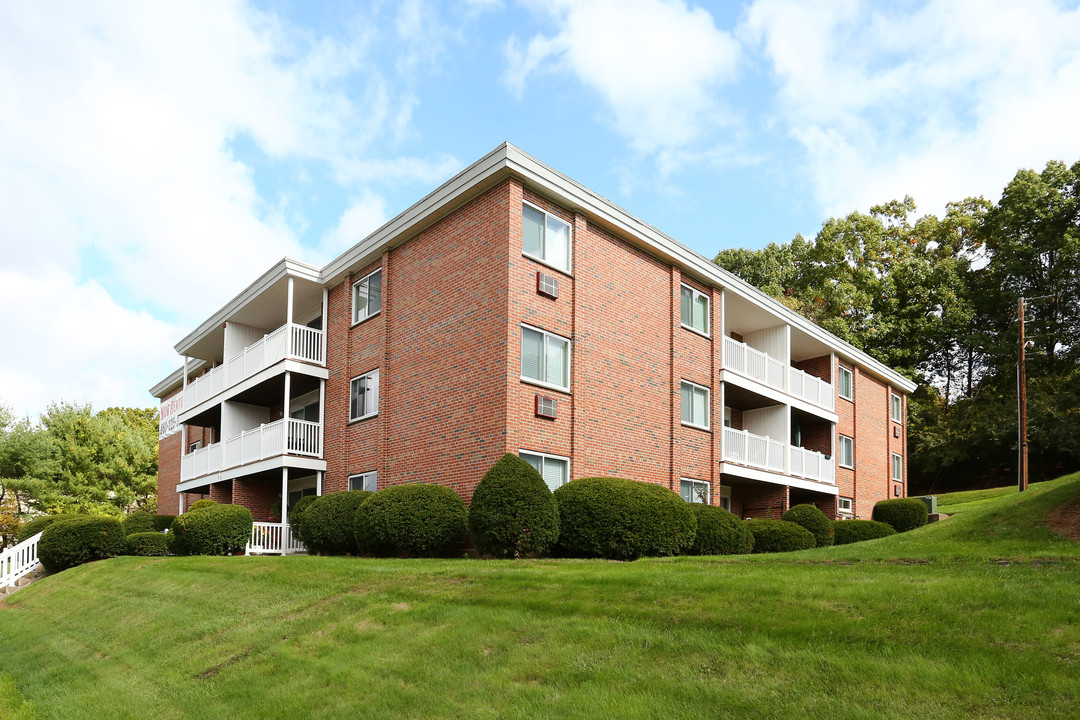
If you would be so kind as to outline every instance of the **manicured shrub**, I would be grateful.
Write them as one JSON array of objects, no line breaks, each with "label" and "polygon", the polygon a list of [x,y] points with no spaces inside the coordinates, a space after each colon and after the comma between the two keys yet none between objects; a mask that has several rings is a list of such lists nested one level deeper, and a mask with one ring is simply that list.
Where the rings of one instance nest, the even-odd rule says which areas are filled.
[{"label": "manicured shrub", "polygon": [[154,516],[146,512],[136,512],[123,518],[121,522],[125,535],[129,535],[137,533],[153,532],[155,528],[154,525]]},{"label": "manicured shrub", "polygon": [[360,505],[374,493],[360,490],[331,493],[318,498],[304,510],[299,536],[310,554],[342,555],[358,553],[354,531],[356,512]]},{"label": "manicured shrub", "polygon": [[697,519],[697,532],[688,553],[696,555],[717,555],[746,554],[752,552],[754,545],[754,536],[743,521],[723,508],[699,503],[690,506]]},{"label": "manicured shrub", "polygon": [[191,510],[174,519],[169,535],[169,551],[176,555],[219,555],[238,554],[244,551],[250,538],[253,521],[251,513],[248,509],[238,505],[216,504]]},{"label": "manicured shrub", "polygon": [[839,520],[833,522],[835,545],[841,545],[895,535],[897,531],[886,523],[869,520],[856,520]]},{"label": "manicured shrub", "polygon": [[205,498],[194,502],[186,511],[189,512],[218,505],[218,503],[211,499]]},{"label": "manicured shrub", "polygon": [[151,531],[149,532],[139,532],[126,535],[125,554],[132,556],[163,556],[169,553],[169,536],[161,532]]},{"label": "manicured shrub", "polygon": [[543,555],[554,545],[559,533],[559,521],[558,510],[550,490],[538,472],[528,463],[516,455],[508,453],[495,463],[485,475],[474,492],[468,514],[469,533],[475,546],[480,553],[500,557],[515,557]]},{"label": "manicured shrub", "polygon": [[159,532],[163,532],[170,529],[173,522],[176,516],[170,515],[159,514],[157,515],[152,515],[154,529]]},{"label": "manicured shrub", "polygon": [[886,523],[892,527],[898,532],[905,532],[925,525],[928,519],[928,512],[926,506],[921,500],[914,498],[897,498],[880,501],[875,504],[872,514],[872,520]]},{"label": "manicured shrub", "polygon": [[815,547],[814,535],[802,526],[788,521],[760,518],[746,521],[747,526],[755,538],[754,553],[761,553],[784,552],[807,549]]},{"label": "manicured shrub", "polygon": [[63,514],[59,515],[48,515],[35,518],[25,523],[19,530],[17,537],[17,542],[22,542],[43,531],[55,522],[62,520],[85,517],[84,515],[68,514]]},{"label": "manicured shrub", "polygon": [[319,498],[313,494],[302,497],[298,500],[290,511],[288,520],[293,537],[302,538],[302,520],[304,511]]},{"label": "manicured shrub", "polygon": [[805,528],[813,534],[817,547],[826,547],[834,544],[832,523],[826,515],[818,508],[811,504],[799,504],[792,507],[782,515],[782,520],[795,523]]},{"label": "manicured shrub", "polygon": [[559,510],[560,533],[557,549],[562,554],[578,557],[598,557],[623,560],[631,560],[644,556],[676,555],[685,551],[692,545],[697,529],[697,521],[691,506],[674,493],[663,486],[617,478],[596,477],[579,479],[557,489],[553,495]]},{"label": "manicured shrub", "polygon": [[82,516],[55,521],[46,528],[38,544],[39,558],[47,571],[56,572],[88,562],[124,554],[125,548],[125,538],[120,521],[114,518]]},{"label": "manicured shrub", "polygon": [[370,495],[357,510],[354,520],[355,539],[360,551],[382,556],[407,555],[417,557],[433,557],[460,548],[467,538],[467,511],[464,501],[453,490],[440,485],[416,483],[392,486]]}]

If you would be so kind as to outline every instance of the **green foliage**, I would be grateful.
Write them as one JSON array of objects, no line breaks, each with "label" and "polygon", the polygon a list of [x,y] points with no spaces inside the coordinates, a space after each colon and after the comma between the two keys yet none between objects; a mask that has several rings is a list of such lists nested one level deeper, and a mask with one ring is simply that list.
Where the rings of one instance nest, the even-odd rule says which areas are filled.
[{"label": "green foliage", "polygon": [[834,539],[836,545],[842,545],[896,535],[896,530],[888,524],[871,520],[852,520],[843,520],[833,521]]},{"label": "green foliage", "polygon": [[763,553],[786,552],[814,548],[816,544],[813,533],[801,526],[793,522],[763,518],[756,518],[744,522],[755,538],[753,553]]},{"label": "green foliage", "polygon": [[880,501],[875,504],[872,514],[872,519],[876,521],[886,523],[898,532],[905,532],[925,525],[928,518],[928,512],[926,506],[921,500],[914,498],[897,498]]},{"label": "green foliage", "polygon": [[55,515],[41,516],[29,521],[22,525],[17,538],[17,542],[23,542],[39,532],[43,532],[47,527],[60,520],[85,517],[87,516],[72,514],[65,514],[63,515]]},{"label": "green foliage", "polygon": [[517,557],[542,555],[548,552],[558,538],[559,530],[558,510],[551,492],[540,475],[533,467],[516,455],[508,453],[493,465],[478,485],[473,495],[468,516],[469,531],[474,544],[480,553],[497,557]]},{"label": "green foliage", "polygon": [[161,532],[163,532],[170,529],[173,522],[176,516],[164,514],[152,515],[154,530]]},{"label": "green foliage", "polygon": [[125,535],[129,535],[139,533],[153,532],[155,529],[154,515],[149,513],[140,511],[127,516],[122,521],[122,525]]},{"label": "green foliage", "polygon": [[560,517],[560,534],[557,546],[560,552],[574,557],[598,557],[622,560],[632,560],[644,556],[676,555],[686,551],[692,544],[697,528],[696,515],[679,496],[662,486],[618,478],[595,477],[579,479],[557,489],[554,494]]},{"label": "green foliage", "polygon": [[792,507],[782,515],[782,520],[796,523],[812,533],[817,547],[826,547],[834,544],[833,529],[831,521],[820,509],[811,504],[799,504]]},{"label": "green foliage", "polygon": [[125,543],[125,554],[133,556],[164,556],[169,554],[169,536],[160,532],[138,532],[127,535]]},{"label": "green foliage", "polygon": [[248,509],[238,505],[217,503],[181,514],[173,521],[169,534],[169,550],[176,555],[235,555],[243,552],[250,538],[253,521],[251,513]]},{"label": "green foliage", "polygon": [[317,500],[319,496],[311,495],[307,495],[300,498],[294,505],[290,511],[288,520],[292,534],[295,538],[303,538],[302,526],[303,522],[303,515],[307,508]]},{"label": "green foliage", "polygon": [[688,552],[694,555],[722,555],[745,554],[752,552],[754,545],[754,536],[743,521],[728,511],[720,507],[696,503],[690,506],[697,518],[697,530],[693,543]]},{"label": "green foliage", "polygon": [[56,572],[91,561],[122,555],[125,550],[125,538],[120,521],[114,518],[85,516],[60,520],[52,523],[44,531],[38,545],[38,554],[43,566],[50,572]]},{"label": "green foliage", "polygon": [[356,512],[354,527],[357,546],[361,551],[380,556],[406,555],[416,557],[432,557],[441,555],[461,547],[467,538],[467,511],[464,501],[453,490],[441,485],[415,483],[388,487],[366,499]]},{"label": "green foliage", "polygon": [[194,502],[186,511],[189,512],[203,509],[216,506],[218,503],[210,498],[205,498]]},{"label": "green foliage", "polygon": [[300,538],[310,554],[342,555],[358,553],[354,529],[357,508],[373,493],[361,490],[330,493],[318,498],[304,510]]}]

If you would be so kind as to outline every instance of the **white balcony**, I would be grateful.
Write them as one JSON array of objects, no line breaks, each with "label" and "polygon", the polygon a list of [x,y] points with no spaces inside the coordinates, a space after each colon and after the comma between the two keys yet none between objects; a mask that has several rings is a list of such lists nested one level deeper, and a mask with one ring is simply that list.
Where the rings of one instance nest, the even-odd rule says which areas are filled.
[{"label": "white balcony", "polygon": [[835,484],[835,467],[832,459],[820,453],[796,446],[789,446],[789,459],[788,474],[794,476],[831,484]]},{"label": "white balcony", "polygon": [[833,461],[820,453],[784,443],[774,439],[752,433],[748,431],[724,427],[722,455],[724,461],[756,469],[835,485],[835,472]]},{"label": "white balcony", "polygon": [[729,337],[724,337],[723,356],[723,368],[731,371],[764,385],[831,412],[835,412],[835,398],[833,385],[794,367],[788,366],[764,352]]},{"label": "white balcony", "polygon": [[285,359],[297,360],[323,366],[325,362],[323,351],[323,331],[292,323],[281,326],[227,360],[224,364],[217,367],[188,384],[184,392],[184,407],[190,409],[263,370]]},{"label": "white balcony", "polygon": [[323,434],[321,423],[289,418],[263,425],[227,439],[223,442],[212,444],[185,455],[181,459],[181,482],[221,472],[225,470],[280,455],[294,455],[321,458]]},{"label": "white balcony", "polygon": [[787,393],[814,405],[830,411],[835,411],[835,398],[833,386],[817,377],[808,374],[803,371],[793,367],[789,367]]},{"label": "white balcony", "polygon": [[306,548],[301,541],[293,536],[289,525],[280,523],[254,522],[252,528],[251,536],[246,548],[246,554],[292,554],[306,552]]}]

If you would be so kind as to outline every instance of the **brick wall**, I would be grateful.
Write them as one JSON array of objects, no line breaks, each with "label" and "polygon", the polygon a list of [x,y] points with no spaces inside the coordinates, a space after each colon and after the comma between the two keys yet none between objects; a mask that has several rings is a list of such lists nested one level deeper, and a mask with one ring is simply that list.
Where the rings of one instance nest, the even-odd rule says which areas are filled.
[{"label": "brick wall", "polygon": [[234,502],[251,510],[254,522],[264,522],[268,520],[271,507],[281,499],[281,493],[280,482],[276,485],[261,478],[238,478],[233,481],[232,496]]},{"label": "brick wall", "polygon": [[831,367],[831,354],[798,361],[792,361],[791,365],[796,368],[810,375],[818,378],[830,383],[832,382]]}]

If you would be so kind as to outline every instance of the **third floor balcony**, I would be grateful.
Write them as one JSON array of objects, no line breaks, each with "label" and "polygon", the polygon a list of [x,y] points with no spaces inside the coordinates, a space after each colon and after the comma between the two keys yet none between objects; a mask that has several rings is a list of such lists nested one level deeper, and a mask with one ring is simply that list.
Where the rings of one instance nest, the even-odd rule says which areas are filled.
[{"label": "third floor balcony", "polygon": [[730,337],[724,337],[723,358],[723,368],[768,387],[779,391],[829,412],[835,412],[835,399],[834,388],[832,384],[799,369],[788,365],[765,352]]}]

